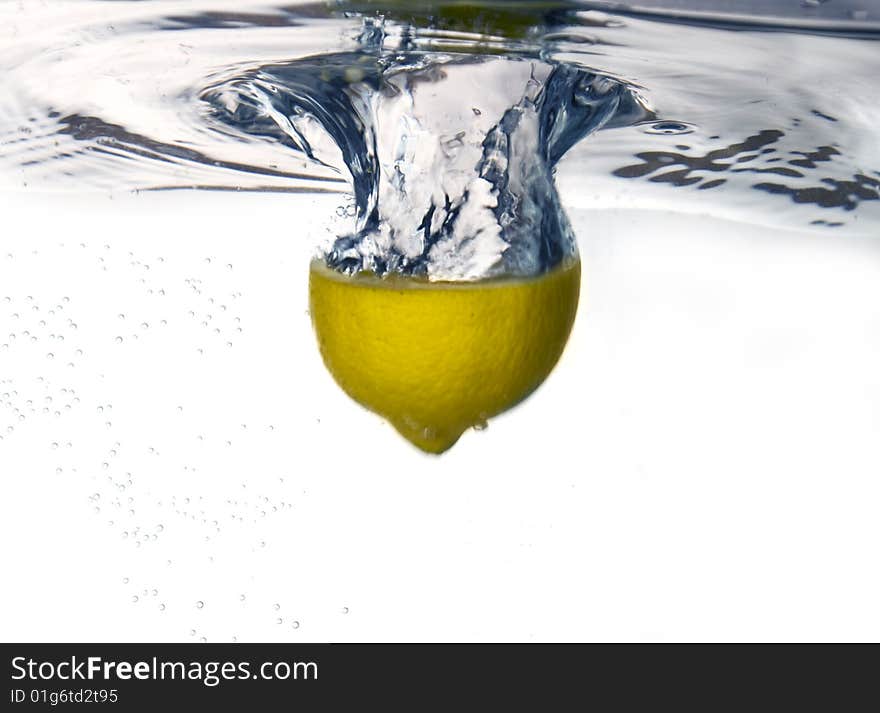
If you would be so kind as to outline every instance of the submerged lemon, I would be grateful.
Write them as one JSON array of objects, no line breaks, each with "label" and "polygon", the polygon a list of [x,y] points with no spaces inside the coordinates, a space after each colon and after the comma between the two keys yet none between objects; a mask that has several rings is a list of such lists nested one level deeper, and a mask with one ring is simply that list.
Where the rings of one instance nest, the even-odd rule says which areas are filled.
[{"label": "submerged lemon", "polygon": [[425,452],[441,453],[451,447],[468,427],[485,425],[486,420],[516,405],[544,381],[562,353],[576,315],[580,283],[580,263],[574,260],[538,277],[522,279],[495,279],[476,282],[435,282],[404,276],[377,277],[369,274],[346,276],[313,261],[310,274],[310,311],[324,363],[341,388],[358,403],[388,419],[403,436]]}]

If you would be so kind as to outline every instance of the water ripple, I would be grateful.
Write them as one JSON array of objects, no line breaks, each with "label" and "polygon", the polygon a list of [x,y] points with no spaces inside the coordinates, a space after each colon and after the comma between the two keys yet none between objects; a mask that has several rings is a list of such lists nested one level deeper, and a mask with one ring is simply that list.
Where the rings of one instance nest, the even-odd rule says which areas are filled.
[{"label": "water ripple", "polygon": [[642,3],[644,12],[629,12],[607,3],[478,4],[414,10],[401,4],[289,2],[252,9],[220,0],[201,4],[93,2],[64,6],[3,6],[0,13],[9,42],[0,51],[6,70],[0,114],[0,173],[7,188],[150,190],[182,188],[229,190],[348,192],[357,194],[363,218],[368,201],[348,171],[353,156],[368,157],[368,146],[347,145],[365,126],[345,126],[328,143],[305,127],[309,116],[326,129],[329,116],[354,116],[325,92],[320,102],[309,105],[305,98],[318,96],[317,85],[303,86],[303,66],[311,65],[316,83],[329,74],[369,84],[375,65],[363,58],[437,56],[530,60],[601,76],[628,87],[627,98],[587,144],[575,147],[560,167],[576,195],[623,192],[633,206],[666,192],[669,208],[687,210],[697,201],[708,211],[735,212],[740,220],[823,229],[833,225],[877,232],[880,105],[876,18],[840,3],[794,12],[775,2],[757,14],[751,3],[730,3],[726,16],[693,1],[670,13],[659,3]]}]

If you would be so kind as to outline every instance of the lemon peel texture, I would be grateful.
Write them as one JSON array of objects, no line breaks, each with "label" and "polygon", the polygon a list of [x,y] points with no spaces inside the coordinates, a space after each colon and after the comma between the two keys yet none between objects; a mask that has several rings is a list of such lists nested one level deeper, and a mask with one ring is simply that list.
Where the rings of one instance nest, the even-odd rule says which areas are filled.
[{"label": "lemon peel texture", "polygon": [[423,279],[396,275],[383,277],[362,273],[351,276],[334,271],[320,261],[312,262],[309,285],[311,316],[324,364],[341,388],[355,401],[387,419],[406,439],[425,452],[439,454],[452,447],[467,428],[485,426],[486,420],[520,403],[546,379],[562,353],[575,318],[579,296],[580,264],[575,258],[538,277],[467,282],[431,282]]}]

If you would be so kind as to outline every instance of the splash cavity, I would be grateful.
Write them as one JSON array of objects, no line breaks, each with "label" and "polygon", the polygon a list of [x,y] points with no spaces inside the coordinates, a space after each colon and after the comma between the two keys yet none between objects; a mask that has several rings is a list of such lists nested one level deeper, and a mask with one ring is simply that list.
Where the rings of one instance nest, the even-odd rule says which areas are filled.
[{"label": "splash cavity", "polygon": [[620,114],[637,114],[640,108],[634,94],[622,82],[576,67],[546,62],[534,56],[383,50],[381,42],[354,52],[338,53],[267,66],[224,79],[202,92],[216,119],[248,134],[274,138],[314,160],[349,174],[356,208],[352,227],[323,247],[325,264],[343,273],[395,273],[437,280],[474,280],[505,275],[525,277],[541,274],[576,256],[575,239],[553,183],[554,166],[570,147]]}]

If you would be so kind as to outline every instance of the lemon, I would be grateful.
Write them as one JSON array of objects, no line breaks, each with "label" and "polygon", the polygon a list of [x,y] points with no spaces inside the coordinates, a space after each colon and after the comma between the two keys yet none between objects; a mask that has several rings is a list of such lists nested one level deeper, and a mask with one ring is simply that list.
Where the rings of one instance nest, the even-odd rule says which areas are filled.
[{"label": "lemon", "polygon": [[380,277],[365,273],[349,276],[330,269],[322,261],[313,261],[310,272],[310,312],[324,364],[341,388],[357,402],[387,419],[403,436],[423,451],[439,454],[450,448],[467,428],[484,426],[487,420],[519,403],[543,382],[561,356],[575,317],[580,288],[580,262],[573,260],[538,277],[521,279],[495,279],[473,282],[435,282],[399,275]]}]

